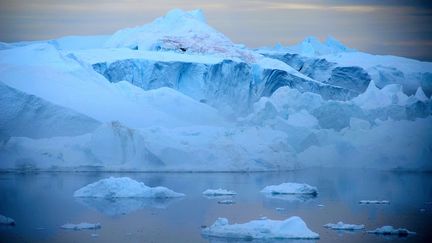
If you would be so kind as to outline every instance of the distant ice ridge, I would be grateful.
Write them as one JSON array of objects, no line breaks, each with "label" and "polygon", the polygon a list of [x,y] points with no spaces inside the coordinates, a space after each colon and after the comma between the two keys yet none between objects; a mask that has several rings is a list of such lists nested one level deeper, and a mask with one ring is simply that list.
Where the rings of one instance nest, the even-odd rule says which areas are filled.
[{"label": "distant ice ridge", "polygon": [[318,191],[316,187],[311,186],[307,184],[297,183],[283,183],[279,185],[273,185],[265,187],[261,192],[263,193],[276,194],[304,194],[317,195]]},{"label": "distant ice ridge", "polygon": [[181,197],[185,194],[175,192],[167,188],[158,186],[159,187],[147,187],[144,183],[136,181],[130,178],[126,177],[122,177],[118,178],[110,177],[111,178],[104,179],[88,185],[74,192],[74,197],[106,198],[162,198]]},{"label": "distant ice ridge", "polygon": [[319,239],[319,235],[309,229],[303,220],[299,217],[294,216],[282,221],[266,219],[255,220],[241,224],[230,224],[226,218],[218,218],[213,225],[202,230],[202,235],[210,237],[218,237],[240,239],[261,239],[265,240],[278,239]]},{"label": "distant ice ridge", "polygon": [[294,53],[306,56],[310,56],[312,57],[331,54],[337,54],[343,52],[353,52],[357,50],[348,48],[339,41],[332,36],[328,36],[326,40],[322,42],[317,38],[313,36],[309,36],[302,41],[298,44],[291,46],[287,46],[285,47],[278,43],[274,48],[263,48],[259,50],[269,52],[273,51],[285,53]]},{"label": "distant ice ridge", "polygon": [[236,195],[237,193],[233,191],[219,188],[220,189],[208,189],[203,192],[204,195],[209,196],[221,196],[232,195]]},{"label": "distant ice ridge", "polygon": [[0,215],[0,225],[13,225],[11,226],[15,225],[15,221],[11,218],[7,217],[3,215]]},{"label": "distant ice ridge", "polygon": [[90,223],[86,223],[72,224],[68,223],[61,226],[62,229],[71,230],[94,230],[99,229],[101,228],[101,224],[99,223],[94,224]]},{"label": "distant ice ridge", "polygon": [[383,226],[381,227],[371,231],[368,231],[368,233],[373,234],[384,235],[388,235],[405,236],[414,235],[417,233],[408,230],[404,228],[395,228],[392,226]]},{"label": "distant ice ridge", "polygon": [[362,230],[366,227],[364,225],[348,224],[344,223],[341,221],[339,221],[339,222],[335,224],[331,223],[324,225],[324,227],[329,228],[335,230],[346,230],[351,231],[358,230]]}]

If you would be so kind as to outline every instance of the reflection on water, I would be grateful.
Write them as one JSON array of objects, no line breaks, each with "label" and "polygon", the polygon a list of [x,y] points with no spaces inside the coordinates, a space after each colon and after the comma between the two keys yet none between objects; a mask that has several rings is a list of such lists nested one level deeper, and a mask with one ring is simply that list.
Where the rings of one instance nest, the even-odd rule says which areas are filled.
[{"label": "reflection on water", "polygon": [[[232,223],[243,223],[263,217],[271,219],[282,220],[292,216],[300,216],[311,230],[320,234],[320,242],[391,242],[395,241],[408,242],[428,242],[432,237],[431,225],[432,205],[432,174],[420,173],[396,173],[365,170],[334,170],[320,169],[275,173],[84,173],[0,174],[0,214],[13,218],[17,225],[13,227],[0,227],[0,241],[15,242],[29,241],[34,242],[208,242],[230,242],[229,239],[209,239],[201,237],[201,227],[213,224],[218,217],[225,217]],[[109,200],[103,199],[73,198],[73,192],[83,186],[110,176],[128,176],[149,186],[164,186],[187,195],[183,198],[170,200],[132,199]],[[364,231],[344,233],[324,228],[324,224],[340,221],[352,224],[364,224],[367,231],[386,225],[406,228],[418,234],[404,239],[393,237],[389,240],[382,236],[368,234]],[[303,195],[266,195],[260,192],[265,186],[279,184],[285,182],[299,182],[318,187],[319,193],[316,197],[308,198]],[[210,188],[229,188],[239,193],[234,197],[230,197],[237,203],[229,205],[218,204],[219,198],[209,199],[203,196],[201,192]],[[92,237],[89,231],[68,232],[60,230],[59,225],[78,222],[101,223],[102,228],[96,232],[99,237]],[[361,205],[357,202],[364,200],[390,200],[390,205]]]},{"label": "reflection on water", "polygon": [[96,210],[105,215],[111,216],[124,215],[133,212],[142,208],[149,207],[153,208],[164,209],[168,207],[168,205],[176,201],[182,200],[182,198],[75,198],[76,201]]}]

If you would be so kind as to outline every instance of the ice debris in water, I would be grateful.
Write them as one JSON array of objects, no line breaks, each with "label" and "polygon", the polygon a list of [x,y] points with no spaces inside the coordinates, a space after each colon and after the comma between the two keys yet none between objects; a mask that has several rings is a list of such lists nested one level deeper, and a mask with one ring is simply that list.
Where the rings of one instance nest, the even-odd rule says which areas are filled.
[{"label": "ice debris in water", "polygon": [[202,234],[206,236],[213,237],[233,238],[240,239],[246,239],[250,240],[255,239],[265,239],[263,240],[272,239],[319,239],[319,235],[309,229],[304,221],[300,217],[294,216],[284,220],[274,220],[266,219],[254,220],[241,224],[229,224],[228,219],[224,218],[218,218],[213,225],[202,230]]},{"label": "ice debris in water", "polygon": [[99,229],[101,228],[101,224],[99,223],[94,224],[90,223],[86,223],[72,224],[68,223],[61,226],[62,229],[71,230],[87,230],[85,229],[94,230]]},{"label": "ice debris in water", "polygon": [[235,192],[230,190],[222,189],[218,188],[220,189],[208,189],[203,192],[204,195],[209,196],[221,196],[234,195],[238,194]]},{"label": "ice debris in water", "polygon": [[219,203],[217,204],[235,204],[235,201],[231,200],[222,200],[217,202]]},{"label": "ice debris in water", "polygon": [[361,230],[365,228],[365,227],[362,223],[361,225],[351,224],[346,224],[341,221],[339,221],[339,222],[335,224],[331,223],[324,225],[325,228],[329,228],[335,230],[348,230],[352,231],[357,230]]},{"label": "ice debris in water", "polygon": [[136,181],[128,177],[122,177],[118,178],[110,177],[111,178],[103,179],[88,185],[74,192],[74,197],[80,197],[103,198],[166,198],[186,196],[184,194],[175,192],[165,187],[147,187],[144,183]]},{"label": "ice debris in water", "polygon": [[358,202],[360,203],[358,204],[389,204],[391,203],[387,200],[380,200],[382,201],[378,200],[362,200]]},{"label": "ice debris in water", "polygon": [[388,235],[392,235],[403,236],[414,235],[417,233],[413,232],[412,232],[404,228],[397,228],[397,229],[392,226],[383,226],[381,227],[371,231],[369,231],[367,232],[371,234]]},{"label": "ice debris in water", "polygon": [[11,218],[7,217],[3,215],[0,215],[0,225],[15,225],[15,221]]},{"label": "ice debris in water", "polygon": [[316,187],[311,186],[307,184],[295,183],[283,183],[279,185],[273,185],[265,187],[261,192],[263,193],[276,194],[304,194],[317,195],[318,191]]}]

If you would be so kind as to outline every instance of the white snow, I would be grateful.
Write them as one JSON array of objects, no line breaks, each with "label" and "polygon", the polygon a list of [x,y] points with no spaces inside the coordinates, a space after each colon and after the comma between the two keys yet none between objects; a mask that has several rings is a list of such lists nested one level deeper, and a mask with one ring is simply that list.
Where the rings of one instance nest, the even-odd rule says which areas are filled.
[{"label": "white snow", "polygon": [[283,183],[279,185],[275,185],[267,186],[261,191],[262,193],[275,194],[306,194],[317,195],[318,191],[316,187],[311,186],[307,184],[297,183]]},{"label": "white snow", "polygon": [[371,231],[369,231],[367,232],[371,234],[388,235],[392,235],[403,236],[414,235],[417,233],[408,230],[404,228],[395,228],[392,226],[383,226],[381,227]]},{"label": "white snow", "polygon": [[72,223],[65,224],[61,226],[62,229],[71,230],[94,230],[102,228],[100,223],[93,224],[91,223],[87,223],[83,222],[85,223],[74,224],[70,224]]},{"label": "white snow", "polygon": [[390,204],[390,201],[386,200],[363,200],[359,201],[359,204]]},{"label": "white snow", "polygon": [[74,192],[74,197],[106,198],[161,198],[180,197],[185,196],[184,194],[175,192],[165,187],[147,187],[144,183],[136,181],[130,178],[126,177],[118,177],[120,178],[109,177],[111,178],[103,179],[88,185]]},{"label": "white snow", "polygon": [[0,214],[0,225],[15,225],[15,221],[13,219]]},{"label": "white snow", "polygon": [[339,221],[339,222],[335,224],[333,223],[329,223],[325,225],[324,226],[324,227],[329,228],[335,230],[347,230],[351,231],[356,230],[362,230],[366,227],[362,224],[360,225],[352,224],[348,224],[344,223],[341,221]]},{"label": "white snow", "polygon": [[206,236],[217,237],[243,239],[261,239],[265,240],[278,239],[318,239],[319,235],[309,229],[304,221],[300,217],[294,216],[284,220],[271,220],[269,219],[253,220],[249,222],[241,224],[230,224],[226,218],[218,218],[213,225],[202,230],[202,234]]},{"label": "white snow", "polygon": [[203,192],[204,195],[209,196],[219,196],[232,195],[236,195],[237,193],[233,191],[219,188],[220,189],[208,189]]}]

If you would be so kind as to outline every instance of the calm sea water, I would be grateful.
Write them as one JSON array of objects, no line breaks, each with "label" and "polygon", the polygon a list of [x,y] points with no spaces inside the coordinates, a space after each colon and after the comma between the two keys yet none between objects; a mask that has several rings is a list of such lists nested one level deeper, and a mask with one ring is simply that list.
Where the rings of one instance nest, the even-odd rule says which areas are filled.
[{"label": "calm sea water", "polygon": [[[401,173],[366,170],[341,170],[316,169],[291,172],[271,173],[49,173],[27,174],[0,174],[0,213],[16,220],[16,227],[0,226],[0,242],[234,242],[222,239],[206,239],[201,236],[201,227],[210,225],[219,217],[227,217],[231,223],[240,223],[263,217],[282,220],[294,215],[302,217],[311,230],[320,234],[320,242],[432,242],[432,175],[425,173]],[[166,186],[175,191],[185,193],[187,197],[171,200],[139,200],[135,199],[115,200],[80,200],[73,198],[73,192],[82,186],[110,176],[127,176],[151,186]],[[406,238],[376,236],[363,232],[348,233],[339,232],[324,228],[323,224],[339,222],[365,224],[368,231],[387,224],[417,232],[417,235]],[[284,182],[303,182],[318,187],[319,195],[315,198],[299,198],[293,197],[277,198],[269,198],[259,192],[265,186]],[[236,203],[232,205],[217,204],[218,199],[210,199],[203,196],[202,192],[209,188],[223,188],[233,190],[239,194],[232,198]],[[79,222],[101,223],[101,230],[66,231],[59,228],[62,224]],[[390,200],[390,205],[359,205],[358,200]],[[285,208],[280,212],[275,208]]]}]

